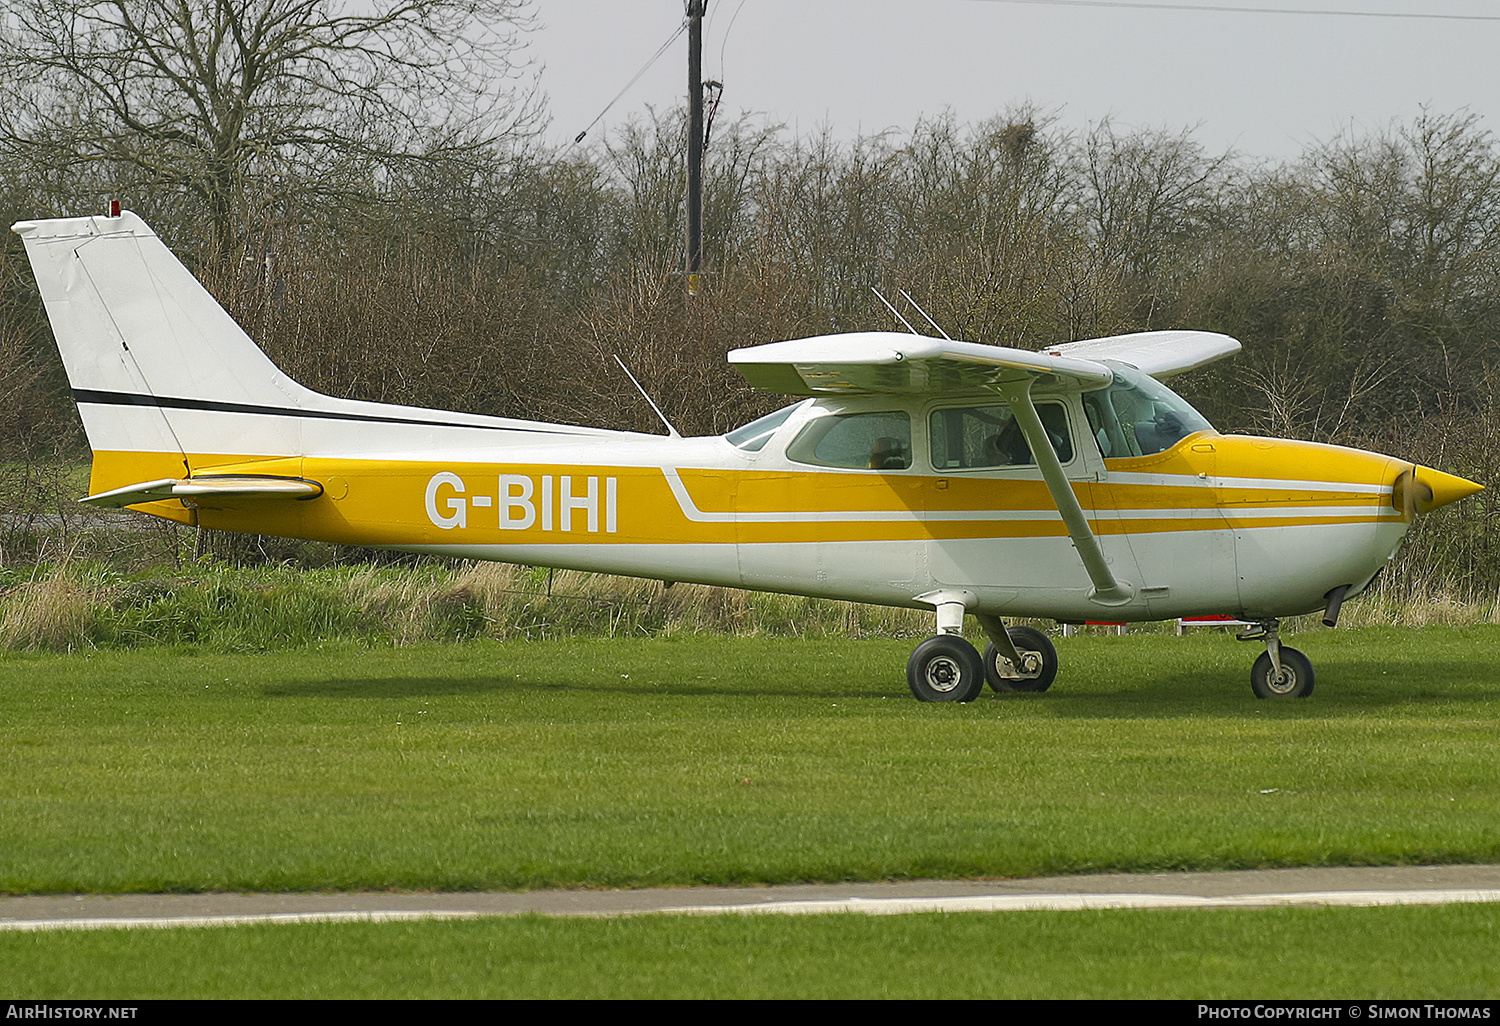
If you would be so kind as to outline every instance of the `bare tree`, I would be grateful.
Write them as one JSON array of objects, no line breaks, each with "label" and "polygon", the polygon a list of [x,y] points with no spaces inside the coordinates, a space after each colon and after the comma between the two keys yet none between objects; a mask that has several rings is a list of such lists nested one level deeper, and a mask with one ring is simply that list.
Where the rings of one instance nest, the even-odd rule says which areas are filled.
[{"label": "bare tree", "polygon": [[1229,155],[1208,156],[1187,130],[1175,133],[1156,129],[1140,129],[1122,133],[1107,118],[1094,127],[1084,142],[1082,174],[1085,180],[1084,213],[1093,244],[1103,262],[1132,277],[1148,305],[1140,312],[1148,324],[1156,292],[1166,284],[1159,280],[1168,254],[1184,245],[1194,233],[1202,231],[1234,169]]},{"label": "bare tree", "polygon": [[533,95],[518,87],[518,52],[530,23],[529,0],[403,0],[363,3],[348,0],[10,0],[0,21],[0,145],[23,153],[39,174],[89,178],[117,191],[169,187],[189,202],[188,217],[205,220],[220,253],[230,246],[238,220],[295,188],[299,198],[348,189],[351,181],[377,187],[411,173],[414,165],[488,159],[505,136],[532,128],[539,114]]}]

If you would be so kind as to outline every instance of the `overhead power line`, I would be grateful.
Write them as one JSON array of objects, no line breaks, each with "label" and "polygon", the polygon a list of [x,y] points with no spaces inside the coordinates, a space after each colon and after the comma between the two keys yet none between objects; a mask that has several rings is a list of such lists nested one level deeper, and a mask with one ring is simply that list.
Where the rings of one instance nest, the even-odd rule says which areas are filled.
[{"label": "overhead power line", "polygon": [[1128,0],[969,0],[975,2],[1020,4],[1047,6],[1229,13],[1321,16],[1422,20],[1500,22],[1500,15],[1452,14],[1421,12],[1392,12],[1357,10],[1297,8],[1274,8],[1191,3],[1184,4],[1143,2],[1132,2]]},{"label": "overhead power line", "polygon": [[568,149],[582,141],[588,133],[649,69],[667,50],[675,40],[687,30],[689,23],[685,18],[655,53],[586,127],[578,134],[567,148]]}]

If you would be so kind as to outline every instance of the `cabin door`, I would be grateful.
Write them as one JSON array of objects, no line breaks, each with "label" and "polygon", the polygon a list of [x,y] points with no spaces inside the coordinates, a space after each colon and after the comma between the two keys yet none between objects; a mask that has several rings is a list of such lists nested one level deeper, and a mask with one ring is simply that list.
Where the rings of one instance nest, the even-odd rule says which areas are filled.
[{"label": "cabin door", "polygon": [[[1085,593],[1093,586],[1018,425],[1005,402],[997,400],[980,403],[939,405],[930,410],[927,421],[931,462],[936,475],[926,495],[930,570],[936,584],[979,589],[999,602],[1015,601],[1018,607],[1046,607],[1026,598],[1066,591]],[[1113,509],[1094,510],[1095,496],[1091,484],[1102,469],[1102,460],[1087,447],[1092,444],[1079,426],[1082,417],[1072,396],[1037,399],[1038,416],[1088,518],[1116,519]],[[1112,531],[1095,529],[1116,575],[1130,580],[1134,567],[1131,552]]]}]

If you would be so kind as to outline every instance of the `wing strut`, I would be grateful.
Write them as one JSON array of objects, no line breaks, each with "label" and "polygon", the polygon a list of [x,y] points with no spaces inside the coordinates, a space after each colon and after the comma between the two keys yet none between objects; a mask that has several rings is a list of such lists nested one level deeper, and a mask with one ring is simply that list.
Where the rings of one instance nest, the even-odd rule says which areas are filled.
[{"label": "wing strut", "polygon": [[1029,377],[1003,382],[1000,388],[1030,446],[1033,455],[1094,587],[1089,599],[1105,606],[1121,605],[1130,601],[1135,593],[1133,587],[1116,579],[1109,567],[1097,538],[1092,531],[1039,418],[1031,394],[1034,377]]}]

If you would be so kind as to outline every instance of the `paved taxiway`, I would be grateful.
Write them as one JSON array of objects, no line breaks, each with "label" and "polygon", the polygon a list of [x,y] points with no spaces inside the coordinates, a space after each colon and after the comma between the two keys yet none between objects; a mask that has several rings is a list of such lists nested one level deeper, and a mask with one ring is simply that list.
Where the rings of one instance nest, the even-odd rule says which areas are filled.
[{"label": "paved taxiway", "polygon": [[998,911],[1032,909],[1195,907],[1263,907],[1281,905],[1333,905],[1356,906],[1500,901],[1500,865],[1284,869],[1213,873],[1110,874],[1009,880],[901,882],[718,888],[439,893],[386,893],[53,895],[0,897],[0,930],[70,929],[228,925],[261,922],[364,921],[471,918],[527,914],[594,917],[669,912],[702,914],[851,912],[882,915],[926,911]]}]

